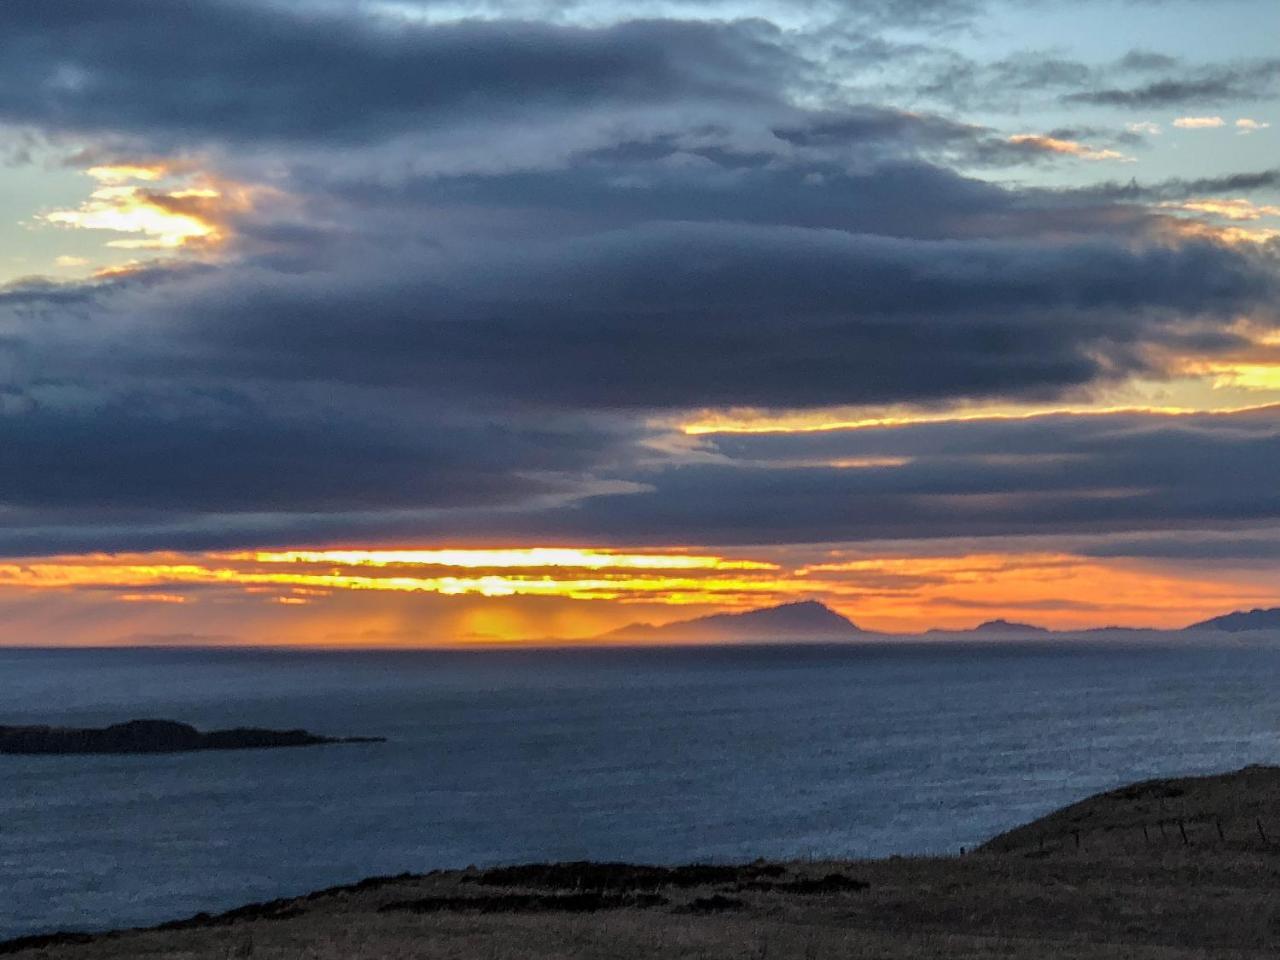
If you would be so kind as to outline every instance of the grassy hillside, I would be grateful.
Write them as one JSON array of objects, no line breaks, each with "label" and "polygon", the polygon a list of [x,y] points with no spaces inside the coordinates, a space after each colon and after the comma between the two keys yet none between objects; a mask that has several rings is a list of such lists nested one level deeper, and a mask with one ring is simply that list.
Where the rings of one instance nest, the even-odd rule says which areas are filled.
[{"label": "grassy hillside", "polygon": [[17,958],[147,958],[316,960],[617,958],[688,958],[694,960],[861,958],[1131,958],[1270,957],[1280,950],[1280,768],[1253,767],[1222,776],[1144,782],[1093,797],[996,838],[965,857],[662,868],[609,864],[559,864],[386,878],[149,930],[0,947]]}]

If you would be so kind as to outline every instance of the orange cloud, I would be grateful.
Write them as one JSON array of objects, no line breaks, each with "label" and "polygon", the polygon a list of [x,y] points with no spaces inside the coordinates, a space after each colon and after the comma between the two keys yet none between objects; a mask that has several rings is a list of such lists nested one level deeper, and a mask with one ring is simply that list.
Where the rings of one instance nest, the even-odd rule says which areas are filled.
[{"label": "orange cloud", "polygon": [[[704,411],[694,420],[678,424],[677,428],[687,435],[801,433],[838,431],[937,423],[989,420],[1019,420],[1045,416],[1073,415],[1078,416],[1129,413],[1176,415],[1198,412],[1195,406],[1114,405],[1106,403],[1086,404],[1011,404],[993,403],[957,407],[942,411],[902,407],[889,411],[826,410],[806,411],[731,410],[722,412]],[[835,466],[899,466],[909,462],[907,458],[866,458],[860,461],[830,462]]]},{"label": "orange cloud", "polygon": [[1162,203],[1161,207],[1211,215],[1234,221],[1255,221],[1265,217],[1280,217],[1280,206],[1257,204],[1245,198],[1221,199],[1194,199],[1177,202],[1173,201]]},{"label": "orange cloud", "polygon": [[182,604],[188,601],[187,597],[180,594],[158,593],[129,593],[117,595],[115,599],[120,602],[137,603],[159,603]]},{"label": "orange cloud", "polygon": [[1008,137],[1010,143],[1049,153],[1062,154],[1093,161],[1108,161],[1135,162],[1133,158],[1114,150],[1093,148],[1075,141],[1034,134],[1021,134]]},{"label": "orange cloud", "polygon": [[1173,122],[1174,126],[1181,129],[1206,129],[1219,128],[1225,125],[1224,119],[1219,116],[1203,116],[1195,117],[1189,116],[1177,118]]}]

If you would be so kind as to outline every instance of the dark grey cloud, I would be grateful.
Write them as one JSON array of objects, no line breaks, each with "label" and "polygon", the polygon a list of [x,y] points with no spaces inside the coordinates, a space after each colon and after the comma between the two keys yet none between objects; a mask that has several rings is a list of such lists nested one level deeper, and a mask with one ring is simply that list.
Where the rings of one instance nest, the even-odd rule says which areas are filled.
[{"label": "dark grey cloud", "polygon": [[1062,155],[1044,142],[1044,137],[1070,141],[1090,139],[1104,146],[1138,142],[1143,138],[1094,128],[1062,128],[1046,131],[1041,138],[1015,139],[983,126],[964,123],[936,114],[904,111],[864,104],[834,113],[806,113],[789,125],[774,127],[773,134],[785,143],[804,148],[820,148],[829,161],[851,160],[865,167],[870,162],[907,158],[948,162],[968,168],[1003,167],[1062,161]]},{"label": "dark grey cloud", "polygon": [[1261,560],[1280,560],[1280,529],[1260,534],[1246,528],[1227,532],[1219,531],[1150,534],[1138,537],[1122,536],[1108,538],[1079,548],[1080,554],[1104,558],[1147,558],[1201,564],[1208,562],[1252,565]]},{"label": "dark grey cloud", "polygon": [[916,145],[935,147],[969,142],[988,133],[985,129],[936,115],[916,113],[863,104],[835,113],[806,115],[801,122],[791,126],[777,126],[773,132],[781,140],[801,146],[857,146],[872,143],[892,142],[895,151],[905,151]]},{"label": "dark grey cloud", "polygon": [[[325,187],[370,210],[421,210],[423,216],[444,216],[501,239],[526,233],[535,238],[617,230],[653,222],[731,223],[836,229],[849,232],[927,239],[1036,233],[1056,214],[1022,208],[1020,196],[938,166],[915,162],[893,162],[854,172],[830,162],[789,163],[707,147],[676,148],[647,142],[621,145],[615,153],[627,152],[627,158],[593,156],[564,169],[520,172],[499,176],[430,177],[399,184],[330,184]],[[481,216],[492,209],[503,212],[499,219]]]},{"label": "dark grey cloud", "polygon": [[157,142],[358,142],[416,132],[482,117],[489,123],[527,117],[530,111],[588,106],[673,103],[697,99],[758,103],[776,99],[778,86],[799,63],[779,42],[777,29],[764,22],[634,21],[594,29],[529,22],[466,21],[429,25],[381,20],[349,13],[224,0],[159,4],[138,0],[89,5],[71,0],[9,0],[0,6],[0,120],[54,130],[140,136]]},{"label": "dark grey cloud", "polygon": [[1277,83],[1280,79],[1280,58],[1255,62],[1181,70],[1176,76],[1163,77],[1131,86],[1102,87],[1064,94],[1062,100],[1068,103],[1115,107],[1156,108],[1260,100],[1274,95]]},{"label": "dark grey cloud", "polygon": [[[1280,495],[1270,481],[1280,466],[1280,411],[1170,418],[1152,414],[1062,415],[1023,421],[969,421],[796,435],[709,438],[720,461],[627,468],[627,491],[579,496],[548,506],[501,510],[481,505],[462,509],[276,510],[245,513],[40,510],[0,523],[0,553],[12,555],[93,549],[212,548],[335,541],[476,543],[720,544],[867,543],[882,551],[894,541],[909,541],[916,552],[947,541],[1020,543],[1100,557],[1140,557],[1178,561],[1254,562],[1276,556]],[[888,457],[905,458],[899,466],[823,467],[822,462]]]},{"label": "dark grey cloud", "polygon": [[355,504],[362,509],[432,508],[513,503],[574,488],[565,475],[582,476],[623,438],[579,422],[562,429],[491,420],[436,417],[426,424],[385,402],[378,417],[357,416],[332,408],[311,410],[303,417],[275,413],[268,404],[223,390],[180,394],[123,396],[82,404],[9,401],[0,422],[0,496],[8,511],[101,511],[105,514],[143,514],[344,510]]},{"label": "dark grey cloud", "polygon": [[[1270,479],[1280,467],[1280,410],[1269,409],[1238,414],[1173,418],[1139,414],[1049,417],[1023,421],[978,421],[812,434],[715,438],[713,447],[729,460],[667,469],[649,477],[651,492],[595,498],[548,522],[569,523],[571,533],[590,528],[620,539],[736,544],[752,542],[799,543],[1000,536],[1056,537],[1089,533],[1216,528],[1232,524],[1274,524],[1280,517],[1280,493]],[[907,457],[904,465],[849,468],[796,464],[817,457],[836,459]]]},{"label": "dark grey cloud", "polygon": [[[1242,309],[1261,317],[1274,301],[1274,277],[1260,260],[1211,244],[1144,247],[1095,239],[1053,243],[899,237],[779,224],[725,223],[714,204],[703,222],[645,222],[565,231],[537,242],[426,245],[412,254],[344,247],[330,267],[277,270],[272,257],[220,267],[163,268],[87,285],[22,284],[0,297],[0,504],[0,549],[11,554],[82,549],[200,548],[342,539],[479,538],[792,541],[1056,531],[1109,528],[1105,512],[1123,506],[1116,524],[1151,522],[1162,510],[1193,523],[1229,512],[1166,498],[1143,516],[1129,494],[1110,500],[1087,489],[1098,468],[1076,485],[1059,481],[1110,443],[1066,420],[757,440],[719,438],[716,452],[729,462],[654,469],[666,458],[643,446],[646,416],[711,405],[797,406],[971,397],[1043,397],[1157,367],[1162,349],[1228,350],[1240,346],[1229,324]],[[1262,516],[1267,508],[1255,463],[1186,443],[1181,448],[1233,472],[1248,490],[1239,515]],[[1167,444],[1149,447],[1149,469],[1202,484],[1221,500],[1223,484],[1188,470]],[[920,183],[950,184],[987,212],[1024,200],[915,168]],[[861,456],[910,456],[911,467],[849,471],[793,463]],[[1122,434],[1143,424],[1106,418],[1082,422]],[[1254,434],[1258,423],[1212,420]],[[986,462],[1012,451],[1017,466]]]},{"label": "dark grey cloud", "polygon": [[1241,172],[1212,177],[1190,178],[1173,178],[1142,184],[1135,178],[1126,183],[1114,181],[1085,187],[1058,191],[1058,196],[1077,202],[1110,203],[1131,203],[1180,200],[1198,197],[1245,193],[1280,188],[1280,168],[1266,170]]},{"label": "dark grey cloud", "polygon": [[[1139,249],[1106,241],[1044,246],[992,241],[917,241],[835,231],[716,223],[654,223],[543,243],[531,249],[405,263],[369,276],[288,276],[249,271],[163,292],[159,307],[123,302],[143,328],[178,321],[167,332],[174,354],[160,357],[160,366],[239,378],[403,386],[433,397],[528,409],[662,410],[713,405],[805,406],[976,397],[1041,396],[1159,368],[1155,353],[1195,332],[1199,348],[1239,346],[1227,328],[1243,310],[1270,316],[1277,281],[1265,265],[1236,250],[1200,243]],[[133,358],[145,372],[157,359],[142,351]]]},{"label": "dark grey cloud", "polygon": [[1195,62],[1149,50],[1135,50],[1109,62],[1100,63],[1063,57],[1053,50],[1026,50],[989,62],[958,54],[947,46],[913,52],[917,67],[914,78],[890,88],[896,95],[911,95],[951,107],[1021,113],[1029,107],[1061,105],[1148,109],[1258,101],[1274,96],[1280,76],[1280,60],[1272,58]]}]

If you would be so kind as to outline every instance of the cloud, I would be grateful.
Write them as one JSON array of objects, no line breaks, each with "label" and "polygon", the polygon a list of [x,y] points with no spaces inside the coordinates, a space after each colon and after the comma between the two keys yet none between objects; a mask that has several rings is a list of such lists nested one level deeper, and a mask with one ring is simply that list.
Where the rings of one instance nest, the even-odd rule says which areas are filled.
[{"label": "cloud", "polygon": [[1270,127],[1272,125],[1268,122],[1264,122],[1249,118],[1240,118],[1235,121],[1235,125],[1239,134],[1244,135],[1251,134]]},{"label": "cloud", "polygon": [[128,309],[130,324],[165,323],[164,313],[182,319],[169,333],[179,348],[163,365],[176,373],[190,355],[190,371],[287,383],[294,380],[412,388],[424,396],[544,409],[645,410],[726,404],[813,406],[855,402],[1038,395],[1151,369],[1147,348],[1158,347],[1194,317],[1199,325],[1228,326],[1244,310],[1270,311],[1275,282],[1262,264],[1209,243],[1140,249],[1099,241],[1047,246],[991,241],[911,240],[778,225],[656,222],[541,243],[524,251],[487,249],[456,259],[437,257],[362,276],[294,276],[264,272],[201,276],[157,290],[164,314],[131,299],[103,302],[103,310]]},{"label": "cloud", "polygon": [[[1172,417],[1140,413],[938,423],[797,435],[741,435],[717,437],[713,443],[725,462],[670,468],[649,478],[651,490],[631,496],[594,498],[563,518],[576,531],[589,527],[616,537],[688,538],[688,542],[833,542],[986,536],[1051,536],[1264,523],[1280,520],[1280,498],[1267,480],[1280,465],[1280,434],[1275,407],[1235,414]],[[840,458],[895,455],[908,458],[904,465],[871,469],[789,465],[797,459]]]},{"label": "cloud", "polygon": [[1035,151],[1067,155],[1093,161],[1110,161],[1133,162],[1134,158],[1114,150],[1093,148],[1072,140],[1034,134],[1019,134],[1008,137],[1009,141],[1013,145]]},{"label": "cloud", "polygon": [[[181,248],[210,250],[224,244],[231,220],[252,210],[256,189],[206,176],[185,177],[164,187],[157,182],[172,178],[164,167],[97,166],[86,172],[99,183],[88,199],[75,208],[54,210],[38,215],[38,221],[74,229],[102,231],[126,235],[107,242],[107,246],[121,249],[173,251]],[[135,180],[155,185],[139,186]]]},{"label": "cloud", "polygon": [[1232,221],[1256,221],[1262,218],[1280,216],[1280,206],[1255,203],[1245,198],[1234,198],[1230,199],[1190,199],[1178,202],[1167,202],[1161,206],[1202,214],[1206,214]]},{"label": "cloud", "polygon": [[9,395],[0,416],[0,460],[4,475],[0,498],[7,508],[0,527],[35,525],[92,510],[106,526],[159,517],[181,519],[210,514],[291,512],[302,515],[327,511],[416,509],[518,503],[580,488],[591,467],[626,437],[586,424],[523,427],[511,422],[441,417],[427,421],[383,401],[367,413],[323,403],[290,414],[238,390],[190,386],[165,392],[136,389],[114,396],[47,388]]},{"label": "cloud", "polygon": [[1280,185],[1280,169],[1235,173],[1190,179],[1172,178],[1143,185],[1135,179],[1125,183],[1114,182],[1059,191],[1059,195],[1079,201],[1111,202],[1122,201],[1136,202],[1177,200],[1216,194],[1235,193],[1270,189]]},{"label": "cloud", "polygon": [[1210,129],[1223,127],[1226,123],[1221,116],[1190,116],[1176,118],[1173,122],[1173,126],[1183,129]]},{"label": "cloud", "polygon": [[[16,287],[0,298],[0,319],[22,338],[0,343],[0,367],[14,357],[0,414],[0,551],[28,553],[120,546],[141,549],[422,537],[646,538],[731,537],[729,510],[745,539],[856,537],[855,521],[886,535],[968,535],[1031,526],[1018,496],[971,513],[924,513],[911,534],[907,510],[889,531],[885,488],[934,471],[964,477],[928,451],[948,449],[947,430],[911,432],[918,445],[854,433],[825,450],[792,443],[787,456],[831,461],[814,468],[728,466],[663,468],[649,414],[714,405],[802,406],[898,400],[949,402],[964,396],[1037,398],[1162,367],[1161,355],[1192,345],[1204,357],[1239,347],[1233,320],[1241,311],[1260,316],[1274,300],[1273,280],[1249,257],[1207,243],[1142,248],[1096,241],[1046,245],[992,241],[916,241],[795,227],[658,223],[541,243],[537,249],[419,262],[333,275],[231,266],[161,270],[93,284]],[[1040,454],[1071,453],[1079,437],[1039,421]],[[717,437],[715,450],[733,460],[769,460],[769,450]],[[1025,428],[996,422],[983,434],[994,447],[1029,443]],[[768,490],[788,492],[774,519],[750,520]],[[1044,474],[1001,469],[1033,502]],[[850,501],[819,528],[823,486]],[[1000,472],[987,465],[972,494]]]},{"label": "cloud", "polygon": [[1251,564],[1259,560],[1280,560],[1280,530],[1258,532],[1234,530],[1230,531],[1189,531],[1169,533],[1157,533],[1134,537],[1122,536],[1110,537],[1076,548],[1083,555],[1105,558],[1148,558],[1186,562],[1198,566],[1206,562]]},{"label": "cloud", "polygon": [[1163,77],[1127,87],[1117,86],[1103,86],[1061,94],[1064,103],[1111,107],[1148,108],[1155,107],[1173,107],[1190,104],[1210,104],[1261,100],[1270,97],[1280,76],[1280,59],[1265,59],[1182,68],[1176,76]]},{"label": "cloud", "polygon": [[910,56],[913,68],[910,75],[881,87],[887,95],[910,102],[942,103],[955,108],[1023,114],[1029,109],[1066,105],[1145,109],[1174,107],[1190,104],[1222,104],[1266,100],[1274,94],[1280,75],[1280,61],[1274,58],[1229,60],[1201,63],[1150,51],[1133,51],[1114,60],[1100,62],[1093,58],[1078,59],[1064,56],[1061,49],[1020,50],[998,59],[985,61],[957,53],[953,48],[926,45],[899,54],[900,61]]},{"label": "cloud", "polygon": [[141,137],[160,146],[180,144],[365,143],[444,126],[524,120],[537,113],[591,107],[646,106],[701,101],[758,103],[774,101],[781,81],[799,63],[780,43],[777,29],[763,22],[635,21],[593,28],[530,22],[464,20],[446,24],[388,20],[302,5],[205,1],[157,6],[144,0],[123,0],[90,8],[73,0],[11,0],[0,6],[0,120],[52,130]]}]

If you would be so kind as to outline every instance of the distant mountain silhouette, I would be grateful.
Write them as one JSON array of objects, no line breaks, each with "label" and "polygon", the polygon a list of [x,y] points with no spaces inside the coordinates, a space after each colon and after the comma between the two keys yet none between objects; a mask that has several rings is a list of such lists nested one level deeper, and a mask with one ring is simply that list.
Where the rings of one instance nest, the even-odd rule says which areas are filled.
[{"label": "distant mountain silhouette", "polygon": [[863,631],[851,621],[817,601],[802,601],[734,614],[719,614],[656,626],[642,623],[632,624],[602,635],[601,639],[670,640],[784,640],[807,639],[835,640],[848,639],[862,635]]},{"label": "distant mountain silhouette", "polygon": [[1215,630],[1227,632],[1242,632],[1255,630],[1280,629],[1280,607],[1265,609],[1256,609],[1249,611],[1238,611],[1193,624],[1185,629],[1189,630]]},{"label": "distant mountain silhouette", "polygon": [[967,632],[989,634],[1043,634],[1053,632],[1046,628],[1035,625],[1018,622],[1014,622],[1003,619],[996,619],[983,622]]},{"label": "distant mountain silhouette", "polygon": [[954,630],[935,628],[926,631],[927,635],[943,634],[952,635],[1008,636],[1023,636],[1049,634],[1055,632],[1047,628],[1035,625],[1010,621],[1003,619],[992,619],[984,622],[972,628],[960,630]]}]

